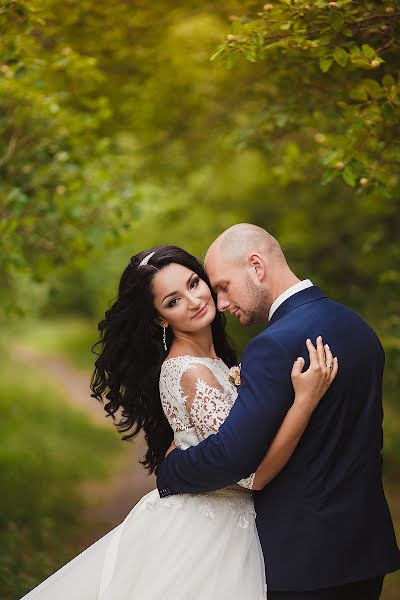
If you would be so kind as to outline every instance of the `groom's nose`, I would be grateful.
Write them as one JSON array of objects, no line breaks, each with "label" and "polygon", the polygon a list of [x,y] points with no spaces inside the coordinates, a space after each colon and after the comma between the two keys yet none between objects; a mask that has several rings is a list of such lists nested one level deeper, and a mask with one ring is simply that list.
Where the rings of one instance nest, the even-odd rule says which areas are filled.
[{"label": "groom's nose", "polygon": [[218,295],[217,298],[217,306],[219,311],[222,312],[226,310],[229,306],[229,304],[230,304],[228,300]]}]

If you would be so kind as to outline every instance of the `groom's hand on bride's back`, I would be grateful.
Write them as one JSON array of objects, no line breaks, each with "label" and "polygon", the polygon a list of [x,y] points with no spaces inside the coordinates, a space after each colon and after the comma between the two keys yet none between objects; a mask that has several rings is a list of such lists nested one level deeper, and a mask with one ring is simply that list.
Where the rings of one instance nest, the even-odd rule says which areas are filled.
[{"label": "groom's hand on bride's back", "polygon": [[168,458],[167,457],[173,450],[177,449],[177,447],[174,441],[173,441],[167,451],[164,458]]},{"label": "groom's hand on bride's back", "polygon": [[[303,371],[305,362],[303,358],[299,357],[295,362],[292,369],[291,377],[295,393],[295,403],[312,413],[327,390],[337,375],[338,369],[338,362],[336,357],[334,358],[328,344],[323,344],[322,337],[318,336],[316,343],[316,349],[309,338],[306,343],[309,354],[310,364],[307,370]],[[178,448],[173,440],[166,453],[164,459],[174,450]]]}]

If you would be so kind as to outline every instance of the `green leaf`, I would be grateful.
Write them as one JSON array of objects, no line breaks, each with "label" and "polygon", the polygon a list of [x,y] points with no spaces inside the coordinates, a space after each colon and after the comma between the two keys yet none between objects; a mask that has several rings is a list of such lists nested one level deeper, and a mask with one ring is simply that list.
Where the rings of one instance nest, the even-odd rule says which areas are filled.
[{"label": "green leaf", "polygon": [[342,13],[337,11],[332,12],[331,20],[332,28],[337,32],[341,30],[343,26],[344,21],[344,17]]},{"label": "green leaf", "polygon": [[226,64],[228,70],[232,70],[235,65],[236,61],[236,57],[233,53],[229,53],[227,57]]},{"label": "green leaf", "polygon": [[326,185],[332,181],[337,175],[337,170],[335,169],[329,169],[323,173],[321,180],[321,184],[324,185]]},{"label": "green leaf", "polygon": [[385,120],[391,124],[394,124],[399,120],[395,110],[389,102],[385,102],[382,106],[382,113],[383,115]]},{"label": "green leaf", "polygon": [[376,52],[374,48],[367,44],[363,44],[361,48],[364,55],[365,56],[369,59],[371,59],[375,58],[376,54]]},{"label": "green leaf", "polygon": [[226,44],[221,44],[223,45],[220,45],[214,54],[210,57],[210,61],[214,61],[217,58],[222,54],[223,54],[226,48]]},{"label": "green leaf", "polygon": [[393,77],[390,75],[385,75],[382,80],[382,83],[385,87],[390,88],[395,85],[395,81]]},{"label": "green leaf", "polygon": [[330,68],[333,63],[333,58],[329,57],[321,57],[319,61],[319,66],[322,72],[324,73],[328,72]]},{"label": "green leaf", "polygon": [[274,42],[270,44],[265,45],[266,50],[267,49],[270,49],[276,47],[281,47],[285,45],[285,42],[283,40],[279,40],[281,41]]},{"label": "green leaf", "polygon": [[356,183],[356,175],[349,165],[342,172],[342,177],[345,182],[352,187],[354,187]]},{"label": "green leaf", "polygon": [[347,65],[348,59],[348,55],[346,51],[341,47],[335,47],[333,54],[333,57],[335,61],[339,66],[344,67]]},{"label": "green leaf", "polygon": [[359,85],[349,90],[349,95],[352,100],[361,101],[361,102],[369,100],[368,99],[368,95],[366,90],[360,85]]},{"label": "green leaf", "polygon": [[251,62],[256,62],[257,58],[257,54],[256,49],[252,46],[248,47],[247,46],[244,50],[244,55],[247,60]]},{"label": "green leaf", "polygon": [[385,95],[386,95],[384,90],[383,89],[377,81],[369,78],[367,78],[363,80],[361,84],[364,90],[368,93],[371,98],[378,99]]},{"label": "green leaf", "polygon": [[240,20],[233,22],[231,26],[231,33],[235,34],[233,35],[238,35],[243,33],[244,28],[242,23],[241,23]]}]

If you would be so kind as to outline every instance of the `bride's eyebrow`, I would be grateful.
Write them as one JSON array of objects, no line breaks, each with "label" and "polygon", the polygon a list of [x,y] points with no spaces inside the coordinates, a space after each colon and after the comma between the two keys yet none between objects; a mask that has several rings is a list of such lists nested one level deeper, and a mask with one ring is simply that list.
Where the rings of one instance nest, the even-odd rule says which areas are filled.
[{"label": "bride's eyebrow", "polygon": [[[173,291],[165,296],[162,301],[163,303],[168,297],[178,294],[178,291]],[[195,272],[192,272],[188,279],[186,283],[186,285],[189,285],[193,277],[197,275],[196,274]]]}]

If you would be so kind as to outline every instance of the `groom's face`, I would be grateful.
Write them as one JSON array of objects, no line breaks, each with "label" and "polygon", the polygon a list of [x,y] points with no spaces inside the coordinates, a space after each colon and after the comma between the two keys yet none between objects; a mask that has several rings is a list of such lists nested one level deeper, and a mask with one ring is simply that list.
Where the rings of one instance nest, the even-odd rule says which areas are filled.
[{"label": "groom's face", "polygon": [[247,265],[231,263],[223,259],[214,252],[207,260],[205,266],[212,286],[217,296],[217,309],[222,312],[227,311],[233,316],[239,320],[243,326],[264,323],[268,317],[268,312],[270,304],[266,290],[259,284],[256,277],[252,277],[252,273]]}]

